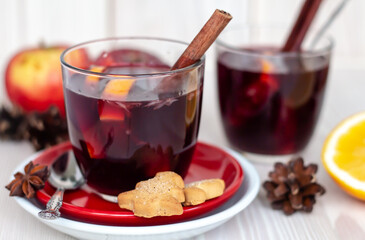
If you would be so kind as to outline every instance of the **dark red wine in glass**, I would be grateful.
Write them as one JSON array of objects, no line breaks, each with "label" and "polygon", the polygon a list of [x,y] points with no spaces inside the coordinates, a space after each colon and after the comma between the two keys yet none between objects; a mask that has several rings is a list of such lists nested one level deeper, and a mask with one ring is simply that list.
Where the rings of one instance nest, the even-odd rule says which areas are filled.
[{"label": "dark red wine in glass", "polygon": [[[218,78],[219,100],[221,117],[228,140],[233,147],[246,152],[269,155],[280,155],[296,153],[306,146],[314,130],[322,106],[329,67],[329,58],[318,55],[314,57],[302,58],[298,56],[280,58],[267,56],[260,59],[259,55],[273,55],[278,54],[278,48],[267,47],[251,48],[238,50],[246,53],[242,54],[235,51],[220,51],[218,58]],[[252,58],[257,59],[252,62]]]},{"label": "dark red wine in glass", "polygon": [[[185,177],[194,151],[198,132],[202,93],[202,87],[178,96],[162,99],[152,91],[145,91],[148,81],[135,81],[126,98],[121,100],[115,99],[107,99],[103,97],[103,92],[110,79],[99,79],[96,85],[89,84],[86,76],[75,74],[65,89],[65,95],[70,138],[76,158],[89,186],[98,192],[114,196],[124,191],[133,189],[137,182],[153,177],[157,172],[171,170]],[[110,73],[132,74],[164,72],[169,70],[168,66],[153,62],[149,65],[140,65],[136,63],[109,67],[106,71]],[[101,97],[89,97],[98,95]]]}]

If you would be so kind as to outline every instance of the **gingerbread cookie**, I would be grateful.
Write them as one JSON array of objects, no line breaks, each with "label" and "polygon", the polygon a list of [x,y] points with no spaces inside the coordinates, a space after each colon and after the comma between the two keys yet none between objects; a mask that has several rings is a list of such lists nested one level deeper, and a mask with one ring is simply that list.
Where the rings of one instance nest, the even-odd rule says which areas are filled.
[{"label": "gingerbread cookie", "polygon": [[197,205],[202,203],[210,199],[215,198],[222,195],[224,191],[225,187],[225,182],[221,179],[206,179],[208,180],[203,180],[191,183],[186,185],[184,191],[185,197],[185,201],[183,204],[184,206]]},{"label": "gingerbread cookie", "polygon": [[118,203],[121,208],[127,209],[133,211],[134,215],[147,218],[158,216],[163,216],[180,215],[184,212],[181,203],[185,201],[184,189],[184,181],[179,175],[173,172],[168,171],[166,172],[158,172],[155,177],[151,179],[137,183],[135,190],[124,192],[118,195]]}]

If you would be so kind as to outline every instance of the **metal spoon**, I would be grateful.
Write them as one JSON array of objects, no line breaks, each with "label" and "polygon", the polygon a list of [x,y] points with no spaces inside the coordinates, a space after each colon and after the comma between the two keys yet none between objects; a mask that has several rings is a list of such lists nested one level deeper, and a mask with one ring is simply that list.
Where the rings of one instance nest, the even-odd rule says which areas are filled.
[{"label": "metal spoon", "polygon": [[54,161],[50,169],[50,176],[48,181],[52,186],[57,188],[56,192],[53,195],[48,202],[46,206],[46,210],[43,210],[38,213],[38,216],[44,219],[49,220],[57,219],[60,215],[59,209],[61,208],[63,199],[63,195],[65,190],[72,190],[76,189],[82,185],[85,181],[76,162],[76,160],[72,151],[67,151]]},{"label": "metal spoon", "polygon": [[342,11],[346,4],[350,0],[343,0],[340,3],[333,11],[330,15],[329,17],[324,24],[317,33],[314,38],[311,42],[310,45],[310,49],[314,49],[314,48],[318,42],[322,37],[327,30],[337,17],[341,11]]}]

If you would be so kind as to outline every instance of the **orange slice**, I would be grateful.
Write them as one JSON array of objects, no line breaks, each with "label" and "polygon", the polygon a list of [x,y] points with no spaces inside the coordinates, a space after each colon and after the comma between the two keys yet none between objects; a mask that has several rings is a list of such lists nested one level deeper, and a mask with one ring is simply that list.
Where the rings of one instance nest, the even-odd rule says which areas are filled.
[{"label": "orange slice", "polygon": [[274,69],[273,65],[270,62],[266,60],[262,59],[261,61],[262,67],[262,73],[272,73]]},{"label": "orange slice", "polygon": [[[92,84],[97,83],[99,81],[99,77],[95,75],[88,75],[86,79],[87,83]],[[105,69],[105,67],[99,66],[95,66],[90,69],[90,71],[100,73],[104,71]]]},{"label": "orange slice", "polygon": [[187,84],[188,82],[187,90],[189,93],[187,94],[186,105],[185,116],[186,124],[189,125],[193,122],[196,113],[197,105],[198,86],[199,80],[198,82],[199,75],[199,71],[197,70],[193,70],[195,71],[190,72],[188,76],[189,78]]},{"label": "orange slice", "polygon": [[187,97],[186,107],[185,116],[186,123],[189,125],[193,122],[196,112],[197,104],[197,90],[188,94]]},{"label": "orange slice", "polygon": [[110,97],[114,99],[121,100],[126,97],[133,84],[135,80],[135,79],[125,76],[124,78],[118,79],[113,79],[108,82],[103,91],[102,96],[107,98]]},{"label": "orange slice", "polygon": [[102,121],[124,121],[125,119],[125,109],[124,109],[116,103],[107,101],[99,101],[98,104],[99,119]]},{"label": "orange slice", "polygon": [[360,199],[365,200],[365,112],[361,112],[350,117],[341,122],[329,135],[326,140],[322,150],[322,161],[326,169],[331,176],[338,184],[341,188],[351,195]]},{"label": "orange slice", "polygon": [[[118,79],[113,79],[108,82],[103,91],[102,96],[103,99],[121,101],[125,100],[135,80],[133,78],[125,76],[124,78]],[[125,111],[126,111],[123,107],[123,103],[119,103],[111,101],[112,102],[104,101],[100,101],[98,107],[100,120],[113,120],[124,121],[125,117]]]}]

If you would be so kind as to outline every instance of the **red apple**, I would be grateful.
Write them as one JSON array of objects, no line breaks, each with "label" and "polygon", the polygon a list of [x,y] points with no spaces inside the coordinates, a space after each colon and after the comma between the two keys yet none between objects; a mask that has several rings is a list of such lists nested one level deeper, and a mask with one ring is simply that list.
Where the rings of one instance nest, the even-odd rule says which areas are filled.
[{"label": "red apple", "polygon": [[[46,110],[52,105],[58,107],[63,117],[65,112],[62,82],[62,77],[60,61],[60,54],[68,47],[64,46],[54,46],[52,47],[28,49],[19,52],[10,60],[5,73],[5,83],[8,96],[13,103],[28,112],[33,111],[37,111],[41,112]],[[86,66],[88,62],[87,54],[83,51],[80,50],[73,53],[72,60],[68,62],[75,66],[82,68]]]}]

